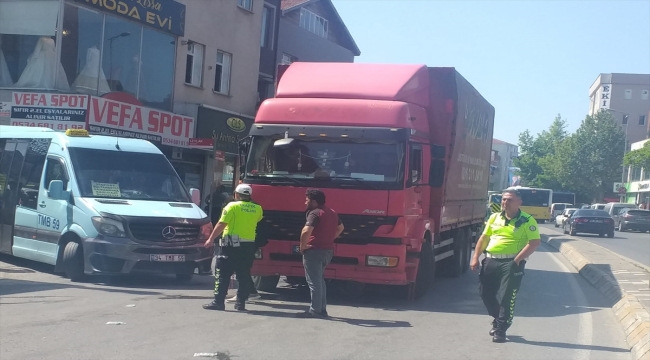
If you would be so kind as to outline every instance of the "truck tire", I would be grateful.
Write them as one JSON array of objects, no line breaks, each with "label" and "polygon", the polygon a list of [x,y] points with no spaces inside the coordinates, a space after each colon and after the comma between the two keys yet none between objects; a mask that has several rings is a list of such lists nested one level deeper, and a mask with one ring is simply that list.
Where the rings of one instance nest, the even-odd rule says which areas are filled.
[{"label": "truck tire", "polygon": [[420,259],[417,272],[414,293],[414,297],[417,299],[422,297],[432,288],[435,277],[435,272],[436,268],[435,259],[431,243],[429,242],[425,242],[420,253]]},{"label": "truck tire", "polygon": [[276,289],[279,281],[280,275],[275,275],[273,276],[253,276],[253,282],[257,290],[268,292],[274,292]]},{"label": "truck tire", "polygon": [[75,241],[71,241],[66,244],[64,249],[62,258],[64,273],[71,281],[76,282],[82,281],[85,278],[84,267],[83,249],[79,243]]}]

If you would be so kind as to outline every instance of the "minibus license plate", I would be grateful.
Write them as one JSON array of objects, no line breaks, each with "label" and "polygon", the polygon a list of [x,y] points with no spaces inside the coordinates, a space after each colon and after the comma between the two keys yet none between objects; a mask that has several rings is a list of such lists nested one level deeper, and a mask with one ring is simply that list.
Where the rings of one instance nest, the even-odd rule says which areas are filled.
[{"label": "minibus license plate", "polygon": [[185,255],[161,254],[154,254],[150,255],[150,261],[163,262],[184,262],[185,260]]}]

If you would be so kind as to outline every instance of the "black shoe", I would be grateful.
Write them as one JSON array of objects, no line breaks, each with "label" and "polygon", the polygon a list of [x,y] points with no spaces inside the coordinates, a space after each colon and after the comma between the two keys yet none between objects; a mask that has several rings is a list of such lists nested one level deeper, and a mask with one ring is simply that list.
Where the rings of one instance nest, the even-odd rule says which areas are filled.
[{"label": "black shoe", "polygon": [[491,322],[492,328],[489,332],[490,337],[491,336],[494,336],[495,332],[497,331],[496,322],[497,321],[493,321]]},{"label": "black shoe", "polygon": [[505,343],[506,341],[506,333],[503,331],[496,330],[493,336],[493,337],[492,341],[496,343]]},{"label": "black shoe", "polygon": [[234,309],[238,311],[246,311],[245,305],[246,304],[242,302],[238,302],[234,304]]},{"label": "black shoe", "polygon": [[323,311],[322,311],[320,315],[321,315],[321,317],[325,318],[329,318],[329,316],[326,310],[325,310]]},{"label": "black shoe", "polygon": [[219,302],[215,300],[214,299],[211,303],[203,305],[203,308],[209,310],[225,310],[225,305],[223,302]]},{"label": "black shoe", "polygon": [[322,318],[322,316],[314,311],[309,310],[304,312],[296,314],[296,317],[299,318]]}]

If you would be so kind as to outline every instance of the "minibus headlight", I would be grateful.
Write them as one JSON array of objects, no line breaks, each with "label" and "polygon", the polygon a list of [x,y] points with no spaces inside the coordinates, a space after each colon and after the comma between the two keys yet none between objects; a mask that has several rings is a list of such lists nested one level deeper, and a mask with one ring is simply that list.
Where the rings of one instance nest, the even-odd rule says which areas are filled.
[{"label": "minibus headlight", "polygon": [[118,221],[101,217],[93,217],[92,220],[93,224],[98,232],[103,235],[113,237],[127,237],[122,223]]}]

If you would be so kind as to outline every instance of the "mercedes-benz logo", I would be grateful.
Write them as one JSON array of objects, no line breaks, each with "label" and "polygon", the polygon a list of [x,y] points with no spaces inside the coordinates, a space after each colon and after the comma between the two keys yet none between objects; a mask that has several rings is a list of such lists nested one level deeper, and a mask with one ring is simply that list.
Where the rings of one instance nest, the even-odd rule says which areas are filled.
[{"label": "mercedes-benz logo", "polygon": [[168,227],[163,228],[162,232],[162,236],[166,239],[171,239],[175,237],[176,235],[176,230],[175,228],[171,226],[166,226]]}]

